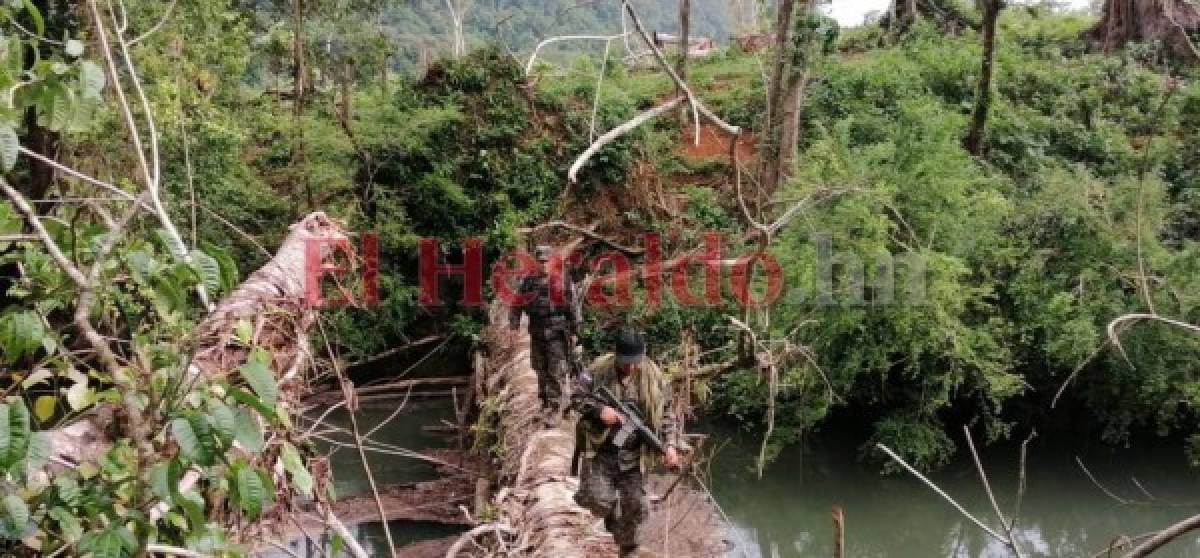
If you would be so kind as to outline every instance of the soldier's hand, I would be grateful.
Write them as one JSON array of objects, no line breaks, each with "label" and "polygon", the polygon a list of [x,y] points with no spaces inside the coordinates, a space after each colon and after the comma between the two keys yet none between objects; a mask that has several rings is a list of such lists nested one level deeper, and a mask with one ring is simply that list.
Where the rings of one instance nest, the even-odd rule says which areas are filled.
[{"label": "soldier's hand", "polygon": [[672,469],[678,469],[682,464],[680,456],[677,450],[672,446],[668,446],[664,456],[664,465]]},{"label": "soldier's hand", "polygon": [[620,425],[624,423],[624,419],[621,414],[611,407],[606,406],[601,409],[600,416],[601,421],[606,425],[615,426]]}]

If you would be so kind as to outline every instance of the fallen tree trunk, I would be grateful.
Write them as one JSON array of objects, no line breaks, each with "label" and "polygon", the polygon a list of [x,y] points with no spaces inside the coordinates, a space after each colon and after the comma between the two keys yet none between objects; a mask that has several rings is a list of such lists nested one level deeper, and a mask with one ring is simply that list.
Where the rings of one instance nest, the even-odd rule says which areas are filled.
[{"label": "fallen tree trunk", "polygon": [[[316,318],[315,309],[305,304],[305,266],[306,248],[311,241],[334,242],[346,238],[339,224],[320,212],[314,212],[290,227],[290,232],[274,257],[227,296],[197,325],[192,360],[187,372],[188,378],[214,379],[228,376],[246,361],[248,350],[245,343],[236,340],[236,330],[243,321],[253,326],[253,344],[269,350],[273,356],[271,369],[280,381],[279,400],[290,412],[294,412],[305,388],[301,376],[311,357],[308,347],[307,335]],[[85,417],[64,427],[46,432],[50,443],[49,462],[40,474],[52,475],[58,470],[96,459],[112,445],[111,435],[115,413],[113,407],[99,406],[87,413]]]}]

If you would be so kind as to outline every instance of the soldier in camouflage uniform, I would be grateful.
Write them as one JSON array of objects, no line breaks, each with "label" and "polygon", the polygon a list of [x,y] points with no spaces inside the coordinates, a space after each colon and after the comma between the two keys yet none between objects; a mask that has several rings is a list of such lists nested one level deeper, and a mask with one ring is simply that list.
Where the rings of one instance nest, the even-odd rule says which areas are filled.
[{"label": "soldier in camouflage uniform", "polygon": [[[579,427],[583,430],[583,461],[580,474],[580,487],[575,496],[576,502],[604,520],[605,527],[613,536],[623,557],[636,555],[638,547],[638,530],[648,511],[644,483],[646,468],[652,456],[647,443],[619,448],[613,444],[613,436],[625,419],[618,411],[591,397],[587,386],[581,385],[572,396],[572,408],[580,413]],[[667,449],[662,462],[673,468],[680,466],[678,424],[669,411],[670,383],[654,362],[644,357],[645,347],[640,334],[626,331],[618,334],[615,354],[611,353],[598,358],[588,368],[595,389],[604,386],[630,407],[639,411],[645,424],[656,431]]]},{"label": "soldier in camouflage uniform", "polygon": [[[562,269],[551,270],[552,250],[550,246],[540,245],[535,248],[535,257],[543,268],[540,272],[523,278],[518,293],[520,300],[529,300],[524,305],[512,305],[509,317],[510,329],[519,330],[522,314],[529,316],[528,328],[531,340],[530,349],[530,358],[532,366],[537,373],[543,418],[548,422],[556,418],[561,411],[563,403],[562,387],[567,378],[569,366],[568,355],[574,346],[578,327],[582,321],[577,301],[574,285]],[[562,289],[557,291],[551,288],[551,280],[554,276],[562,279]]]}]

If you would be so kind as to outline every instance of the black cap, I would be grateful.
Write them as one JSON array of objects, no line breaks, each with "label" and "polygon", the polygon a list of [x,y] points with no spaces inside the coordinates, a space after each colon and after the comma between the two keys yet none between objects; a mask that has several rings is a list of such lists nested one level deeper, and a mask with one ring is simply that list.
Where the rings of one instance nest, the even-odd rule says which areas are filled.
[{"label": "black cap", "polygon": [[618,364],[639,364],[645,353],[645,345],[643,337],[638,333],[634,331],[625,329],[618,332],[616,336],[616,360]]}]

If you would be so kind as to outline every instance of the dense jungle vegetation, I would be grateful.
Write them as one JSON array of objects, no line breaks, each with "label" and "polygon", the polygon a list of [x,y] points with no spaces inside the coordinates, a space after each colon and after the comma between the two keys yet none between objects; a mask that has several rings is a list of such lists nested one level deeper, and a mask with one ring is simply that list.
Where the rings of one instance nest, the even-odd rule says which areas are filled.
[{"label": "dense jungle vegetation", "polygon": [[[379,233],[379,305],[323,311],[315,381],[332,377],[325,341],[346,364],[431,335],[447,339],[443,352],[471,347],[487,317],[482,308],[417,304],[418,239],[436,236],[447,261],[458,261],[461,238],[480,237],[489,261],[519,245],[522,228],[561,218],[634,246],[643,231],[660,231],[668,256],[703,246],[702,231],[721,232],[725,254],[747,254],[758,247],[743,216],[726,138],[711,150],[693,149],[687,111],[669,113],[606,146],[568,186],[567,169],[594,138],[675,94],[675,86],[662,71],[624,65],[617,40],[605,61],[603,43],[558,48],[525,75],[526,58],[537,40],[563,33],[621,34],[620,10],[606,3],[492,1],[467,11],[466,54],[451,57],[451,23],[441,2],[309,1],[258,0],[126,1],[120,11],[93,1],[28,0],[0,4],[0,155],[8,198],[34,201],[0,205],[0,351],[0,468],[4,468],[0,551],[130,556],[160,542],[212,553],[238,548],[240,531],[287,494],[318,494],[269,367],[273,354],[246,321],[229,326],[246,360],[222,376],[197,380],[188,374],[197,329],[211,303],[230,293],[284,241],[290,225],[316,209],[343,222],[346,230]],[[1145,313],[1200,324],[1200,90],[1195,70],[1153,39],[1106,51],[1084,36],[1098,16],[1015,5],[1000,13],[986,152],[976,157],[964,146],[980,82],[981,32],[919,18],[901,32],[876,25],[837,31],[826,18],[804,16],[796,27],[827,43],[798,57],[806,76],[795,168],[777,191],[764,190],[748,175],[745,187],[771,196],[757,205],[771,215],[805,198],[817,200],[777,233],[768,251],[782,266],[788,288],[767,317],[731,303],[588,310],[583,342],[590,354],[604,349],[612,325],[634,322],[648,331],[653,354],[672,371],[737,360],[741,333],[727,317],[745,318],[761,338],[805,346],[811,359],[789,360],[774,379],[743,365],[692,386],[701,413],[740,420],[749,435],[761,436],[770,422],[768,454],[815,432],[846,428],[860,436],[864,458],[884,463],[871,444],[883,441],[921,469],[938,468],[956,454],[962,424],[979,425],[991,442],[1055,429],[1119,444],[1164,437],[1200,464],[1200,336],[1158,320],[1121,325],[1119,350],[1106,330],[1122,314]],[[743,52],[727,40],[742,25],[727,2],[695,1],[692,33],[722,40],[717,53],[688,63],[688,81],[715,113],[746,130],[748,169],[764,154],[754,141],[767,107],[766,52]],[[118,443],[68,475],[40,476],[56,431],[102,409],[113,416]],[[640,2],[648,27],[673,30],[676,2]],[[56,172],[27,153],[39,153],[112,186],[118,193]],[[820,291],[822,239],[838,254],[832,291]],[[205,498],[174,489],[188,470],[203,471]],[[96,30],[98,13],[112,42],[126,26],[130,64]],[[163,209],[125,216],[130,202],[150,204],[159,183]],[[895,262],[895,299],[881,292],[888,258]],[[856,294],[854,256],[866,266],[866,294]],[[83,315],[112,354],[89,345]],[[130,118],[145,143],[131,147]],[[118,80],[132,110],[116,102]],[[922,289],[905,288],[922,272]]]}]

